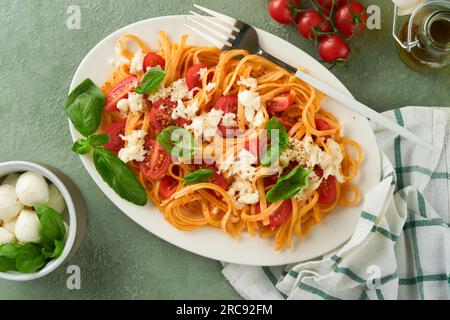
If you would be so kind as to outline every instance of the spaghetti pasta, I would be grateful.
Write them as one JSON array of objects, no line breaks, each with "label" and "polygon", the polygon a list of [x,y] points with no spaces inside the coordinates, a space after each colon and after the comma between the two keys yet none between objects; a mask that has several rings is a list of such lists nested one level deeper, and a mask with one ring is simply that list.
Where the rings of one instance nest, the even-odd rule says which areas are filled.
[{"label": "spaghetti pasta", "polygon": [[[360,197],[358,187],[352,183],[358,173],[358,169],[363,159],[363,153],[358,143],[341,136],[341,125],[334,115],[321,109],[322,94],[309,85],[294,77],[287,71],[260,56],[250,54],[242,50],[231,50],[222,52],[214,48],[187,45],[187,36],[183,36],[179,43],[172,42],[165,33],[161,32],[159,49],[154,52],[164,59],[166,72],[162,87],[167,88],[186,76],[191,67],[201,63],[204,68],[200,83],[193,91],[193,96],[182,101],[184,105],[195,102],[197,118],[209,113],[219,98],[226,96],[239,96],[246,89],[259,99],[260,109],[255,109],[255,120],[259,115],[261,122],[250,121],[249,111],[239,99],[234,119],[241,134],[231,138],[218,135],[209,140],[200,141],[205,154],[209,147],[218,167],[218,161],[226,161],[228,151],[235,162],[243,146],[259,138],[271,116],[276,116],[286,127],[290,141],[299,142],[309,141],[318,156],[330,155],[333,151],[333,143],[337,143],[339,151],[334,150],[340,157],[337,175],[324,177],[324,171],[316,165],[311,168],[311,179],[315,176],[316,181],[311,180],[300,196],[275,203],[269,203],[265,193],[274,186],[278,177],[289,172],[293,166],[306,166],[297,160],[289,159],[287,165],[275,164],[278,172],[274,174],[267,168],[261,166],[258,159],[251,164],[253,175],[247,186],[258,200],[246,204],[240,203],[231,189],[245,179],[237,175],[229,175],[215,167],[215,179],[188,186],[182,178],[203,166],[196,163],[171,162],[164,175],[174,184],[171,195],[167,198],[160,195],[164,182],[161,178],[151,179],[142,171],[139,163],[133,161],[128,164],[146,190],[150,199],[162,212],[169,223],[181,230],[190,231],[205,227],[217,228],[236,238],[243,232],[264,238],[274,238],[276,251],[293,247],[293,239],[307,234],[313,225],[318,223],[338,205],[352,206],[357,204]],[[141,111],[124,113],[119,111],[103,112],[102,127],[106,129],[110,124],[126,118],[126,124],[123,135],[127,136],[138,130],[146,131],[147,139],[156,139],[159,130],[152,125],[152,110],[155,102],[146,95],[143,103],[145,108]],[[124,62],[117,67],[101,88],[106,95],[125,78],[131,76],[130,65],[137,51],[132,51],[132,46],[146,55],[151,48],[135,35],[125,35],[119,39],[117,50]],[[273,112],[270,106],[280,97],[292,101],[283,111]],[[251,79],[255,85],[249,91],[244,79]],[[188,119],[184,125],[188,128],[193,119]],[[220,149],[211,147],[220,144]]]}]

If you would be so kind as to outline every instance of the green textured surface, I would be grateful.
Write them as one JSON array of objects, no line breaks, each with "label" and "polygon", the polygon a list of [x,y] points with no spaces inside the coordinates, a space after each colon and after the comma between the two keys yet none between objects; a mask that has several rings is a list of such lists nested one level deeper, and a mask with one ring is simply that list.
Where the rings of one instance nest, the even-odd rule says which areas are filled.
[{"label": "green textured surface", "polygon": [[[153,236],[131,221],[108,201],[84,169],[78,157],[70,152],[71,140],[66,118],[62,107],[72,76],[81,60],[95,44],[112,32],[131,23],[150,17],[186,13],[194,1],[241,19],[290,41],[310,53],[314,52],[312,44],[301,39],[294,28],[279,25],[272,21],[266,11],[267,0],[188,1],[184,0],[110,0],[106,1],[76,0],[0,0],[0,96],[0,161],[19,160],[46,162],[61,169],[80,187],[88,206],[88,224],[86,237],[77,255],[69,263],[81,266],[82,276],[82,291],[69,291],[66,287],[66,269],[61,269],[46,278],[29,283],[15,283],[0,281],[0,299],[103,299],[107,298],[168,299],[185,298],[200,299],[232,299],[240,297],[222,276],[220,263],[185,252]],[[450,78],[448,73],[422,75],[411,71],[399,61],[390,35],[392,16],[391,1],[369,1],[382,6],[382,30],[367,31],[358,41],[359,51],[349,64],[349,68],[337,68],[333,71],[358,99],[380,111],[408,105],[450,106]],[[69,5],[79,5],[82,12],[82,30],[70,30],[65,26],[66,10]]]}]

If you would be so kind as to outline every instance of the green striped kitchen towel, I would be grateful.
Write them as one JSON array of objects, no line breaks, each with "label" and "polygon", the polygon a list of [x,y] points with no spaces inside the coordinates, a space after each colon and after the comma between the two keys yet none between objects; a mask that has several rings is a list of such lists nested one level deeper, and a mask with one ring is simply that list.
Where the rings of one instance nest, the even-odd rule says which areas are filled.
[{"label": "green striped kitchen towel", "polygon": [[450,149],[448,145],[450,134],[447,130],[447,117],[449,110],[427,107],[407,107],[384,113],[386,117],[391,118],[441,149],[441,153],[433,153],[373,124],[378,142],[383,152],[383,179],[372,191],[365,196],[365,201],[359,222],[352,238],[342,247],[330,254],[316,260],[288,266],[276,267],[259,267],[225,264],[223,273],[238,292],[246,299],[450,299],[450,232],[449,228],[450,196]]}]

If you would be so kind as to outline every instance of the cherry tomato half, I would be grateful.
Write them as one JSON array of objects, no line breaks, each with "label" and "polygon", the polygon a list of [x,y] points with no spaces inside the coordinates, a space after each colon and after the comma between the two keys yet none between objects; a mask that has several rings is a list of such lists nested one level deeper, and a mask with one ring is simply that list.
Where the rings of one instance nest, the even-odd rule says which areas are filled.
[{"label": "cherry tomato half", "polygon": [[124,146],[124,142],[122,138],[121,139],[121,135],[123,136],[125,132],[126,120],[124,119],[125,120],[120,120],[116,122],[111,123],[108,127],[103,130],[102,133],[107,134],[109,134],[109,141],[107,144],[103,145],[104,148],[114,153],[118,153]]},{"label": "cherry tomato half", "polygon": [[349,58],[351,54],[350,48],[346,42],[338,35],[332,35],[324,37],[320,40],[318,48],[319,54],[322,59],[327,62],[343,61]]},{"label": "cherry tomato half", "polygon": [[117,85],[108,92],[106,99],[104,110],[106,112],[112,112],[117,111],[117,103],[121,100],[127,97],[129,93],[134,91],[135,87],[139,84],[139,79],[135,76],[130,76],[125,79],[117,84]]},{"label": "cherry tomato half", "polygon": [[[216,102],[213,108],[217,110],[221,110],[225,113],[235,113],[236,115],[238,108],[238,97],[236,96],[224,96],[219,98]],[[223,137],[227,137],[227,131],[232,130],[236,130],[239,128],[236,126],[231,127],[229,126],[224,126],[221,122],[218,126],[219,131],[221,131]]]},{"label": "cherry tomato half", "polygon": [[[304,37],[311,40],[317,38],[316,32],[330,32],[332,27],[330,23],[318,12],[303,12],[299,17],[297,28],[298,32]],[[324,15],[327,15],[327,12],[323,12]],[[311,10],[315,10],[312,7]]]},{"label": "cherry tomato half", "polygon": [[331,204],[334,200],[336,196],[336,180],[334,176],[330,176],[322,182],[317,191],[318,191],[319,195],[318,203],[321,204]]},{"label": "cherry tomato half", "polygon": [[154,129],[158,132],[162,131],[165,128],[173,125],[182,126],[187,123],[185,119],[179,118],[176,120],[173,119],[171,115],[173,110],[178,104],[168,99],[160,99],[153,104],[150,114],[150,123]]},{"label": "cherry tomato half", "polygon": [[282,24],[288,24],[292,23],[294,19],[293,18],[289,9],[292,5],[292,3],[295,4],[299,4],[300,0],[293,0],[295,1],[287,0],[271,0],[269,4],[269,12],[272,18],[276,21]]},{"label": "cherry tomato half", "polygon": [[267,110],[271,113],[273,113],[282,112],[286,110],[293,104],[294,100],[293,96],[289,93],[285,93],[285,94],[278,96],[267,102]]},{"label": "cherry tomato half", "polygon": [[315,123],[316,125],[316,129],[320,131],[325,131],[330,129],[330,128],[329,124],[325,121],[321,119],[316,119]]},{"label": "cherry tomato half", "polygon": [[189,90],[191,90],[195,88],[200,88],[202,83],[202,81],[199,73],[201,69],[206,68],[207,68],[207,65],[203,63],[199,63],[189,68],[186,74],[186,80]]},{"label": "cherry tomato half", "polygon": [[[288,220],[292,213],[293,209],[291,200],[286,200],[282,202],[282,203],[269,217],[270,222],[268,226],[272,230],[280,226],[285,222]],[[256,207],[256,212],[257,214],[261,212],[259,203]]]},{"label": "cherry tomato half", "polygon": [[139,164],[140,169],[143,174],[147,179],[151,180],[155,180],[159,179],[164,176],[168,169],[172,161],[169,153],[165,150],[162,147],[157,141],[153,139],[148,139],[145,145],[147,152],[146,158],[141,162]]},{"label": "cherry tomato half", "polygon": [[363,31],[367,22],[368,16],[366,12],[366,8],[360,3],[355,1],[351,1],[340,6],[336,13],[335,18],[335,25],[346,37],[350,37],[354,34],[359,33]]},{"label": "cherry tomato half", "polygon": [[166,175],[160,180],[159,192],[162,198],[167,199],[171,197],[176,191],[179,185],[179,182],[171,176]]},{"label": "cherry tomato half", "polygon": [[149,52],[145,57],[143,61],[143,70],[146,71],[147,71],[148,68],[153,67],[159,66],[163,69],[165,69],[165,62],[164,58],[157,54],[152,52]]}]

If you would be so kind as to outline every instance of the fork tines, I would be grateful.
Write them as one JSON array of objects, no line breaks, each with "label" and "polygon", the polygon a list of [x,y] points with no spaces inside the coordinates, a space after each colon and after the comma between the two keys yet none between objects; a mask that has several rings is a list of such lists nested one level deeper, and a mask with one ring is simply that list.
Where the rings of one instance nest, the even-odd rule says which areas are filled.
[{"label": "fork tines", "polygon": [[184,25],[220,49],[224,49],[224,47],[232,47],[237,34],[240,30],[237,26],[239,21],[233,18],[204,7],[194,4],[194,7],[210,15],[211,16],[205,16],[193,11],[189,11],[193,16],[188,16],[186,17],[192,24],[185,23]]}]

